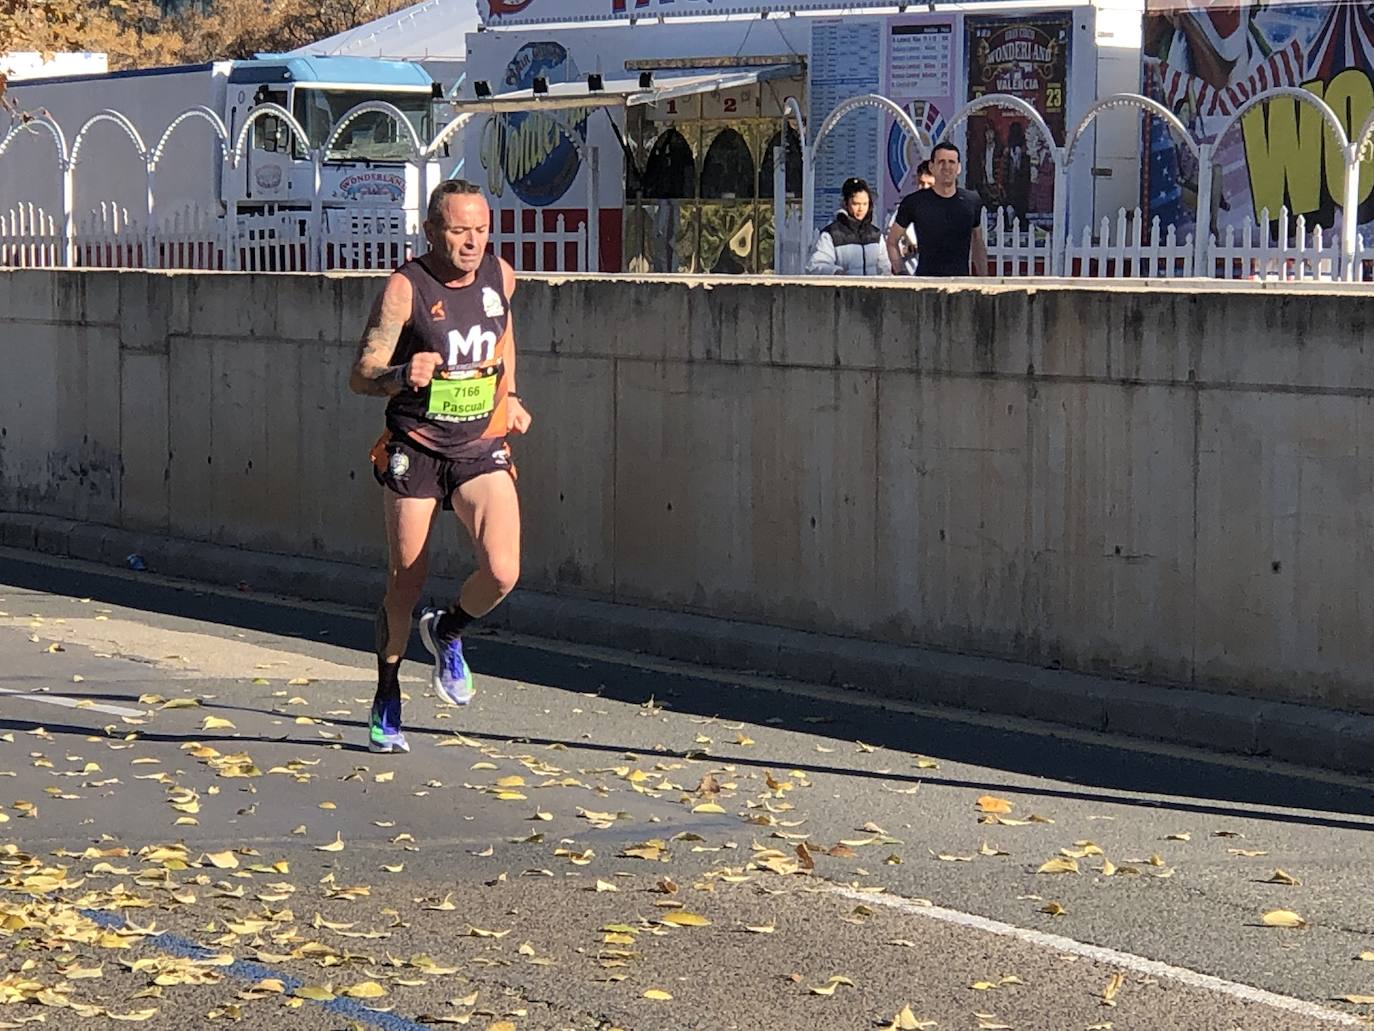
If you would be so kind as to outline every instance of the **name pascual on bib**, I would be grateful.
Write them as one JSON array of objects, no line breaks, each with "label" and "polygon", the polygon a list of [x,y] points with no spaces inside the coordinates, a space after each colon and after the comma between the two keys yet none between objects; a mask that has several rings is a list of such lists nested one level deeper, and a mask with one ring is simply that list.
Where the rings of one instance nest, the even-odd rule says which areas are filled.
[{"label": "name pascual on bib", "polygon": [[498,361],[493,364],[498,336],[480,326],[472,326],[465,335],[456,329],[448,333],[447,367],[431,382],[427,415],[436,421],[459,422],[477,421],[490,418],[495,409],[497,384],[505,363]]}]

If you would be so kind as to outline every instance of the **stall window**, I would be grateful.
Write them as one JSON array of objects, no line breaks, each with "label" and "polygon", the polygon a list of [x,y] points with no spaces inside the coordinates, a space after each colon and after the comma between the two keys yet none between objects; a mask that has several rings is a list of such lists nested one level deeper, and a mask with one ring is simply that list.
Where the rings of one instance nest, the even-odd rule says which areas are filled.
[{"label": "stall window", "polygon": [[702,170],[700,196],[705,199],[753,199],[756,179],[756,166],[748,144],[741,133],[732,128],[726,128],[720,132],[707,151]]},{"label": "stall window", "polygon": [[686,139],[675,129],[669,128],[655,142],[645,167],[642,179],[642,195],[645,199],[668,200],[695,198],[696,194],[696,162],[691,148]]},{"label": "stall window", "polygon": [[[800,137],[796,130],[788,126],[786,135],[787,139],[785,182],[785,191],[788,196],[798,197],[802,194],[803,184],[803,160]],[[758,197],[769,198],[773,197],[774,151],[781,143],[782,133],[774,133],[767,143],[762,156],[758,180]]]}]

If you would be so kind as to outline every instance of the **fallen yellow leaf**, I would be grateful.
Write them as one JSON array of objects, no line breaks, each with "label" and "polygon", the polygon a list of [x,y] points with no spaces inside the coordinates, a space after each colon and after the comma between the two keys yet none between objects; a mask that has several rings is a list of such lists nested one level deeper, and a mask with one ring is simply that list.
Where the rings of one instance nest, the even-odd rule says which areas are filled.
[{"label": "fallen yellow leaf", "polygon": [[1060,857],[1049,860],[1038,869],[1037,873],[1051,874],[1070,873],[1078,874],[1079,867],[1076,859],[1064,857]]},{"label": "fallen yellow leaf", "polygon": [[676,926],[686,926],[697,927],[710,925],[710,921],[703,916],[685,911],[674,911],[666,914],[660,918],[660,922]]},{"label": "fallen yellow leaf", "polygon": [[373,999],[380,998],[386,995],[386,990],[377,982],[368,980],[342,990],[340,994],[357,999]]},{"label": "fallen yellow leaf", "polygon": [[894,1017],[891,1022],[883,1031],[928,1031],[937,1027],[937,1022],[917,1019],[909,1005],[904,1007]]},{"label": "fallen yellow leaf", "polygon": [[1300,928],[1306,925],[1306,921],[1295,912],[1281,909],[1277,909],[1264,912],[1261,918],[1264,926],[1291,928]]},{"label": "fallen yellow leaf", "polygon": [[338,852],[344,850],[345,845],[341,838],[341,834],[336,832],[336,841],[325,845],[315,846],[315,850],[330,852]]},{"label": "fallen yellow leaf", "polygon": [[1104,1005],[1111,1006],[1115,1006],[1115,998],[1118,993],[1125,982],[1125,974],[1119,971],[1113,974],[1110,979],[1103,992],[1102,999]]},{"label": "fallen yellow leaf", "polygon": [[213,716],[206,716],[203,721],[201,730],[218,730],[223,729],[230,730],[237,729],[233,723],[229,720],[221,717]]},{"label": "fallen yellow leaf", "polygon": [[1001,814],[1010,813],[1014,808],[1014,804],[1007,800],[989,795],[983,795],[976,800],[975,805],[981,812]]}]

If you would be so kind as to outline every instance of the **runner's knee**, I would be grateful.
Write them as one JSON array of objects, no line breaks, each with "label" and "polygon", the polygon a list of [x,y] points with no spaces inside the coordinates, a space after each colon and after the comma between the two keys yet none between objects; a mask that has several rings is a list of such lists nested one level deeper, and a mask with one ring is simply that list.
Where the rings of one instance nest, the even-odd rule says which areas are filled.
[{"label": "runner's knee", "polygon": [[487,571],[495,586],[503,596],[509,594],[515,587],[520,577],[520,564],[518,558],[489,560]]}]

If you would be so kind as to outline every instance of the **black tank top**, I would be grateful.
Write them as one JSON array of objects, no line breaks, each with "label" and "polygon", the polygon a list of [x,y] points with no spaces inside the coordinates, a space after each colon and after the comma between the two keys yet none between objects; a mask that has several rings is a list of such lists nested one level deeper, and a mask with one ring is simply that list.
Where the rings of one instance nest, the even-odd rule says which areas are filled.
[{"label": "black tank top", "polygon": [[471,456],[491,441],[505,438],[507,426],[506,401],[508,392],[507,359],[514,345],[501,264],[494,255],[485,255],[471,284],[458,288],[448,287],[433,274],[422,259],[411,260],[396,270],[410,281],[414,292],[411,316],[398,341],[391,364],[406,363],[417,353],[436,352],[445,356],[445,364],[430,387],[420,391],[406,390],[391,399],[386,410],[387,429],[439,454],[457,459]]}]

